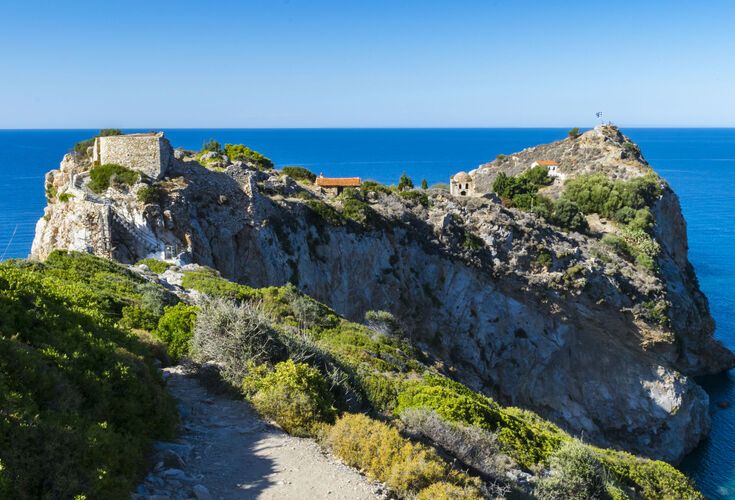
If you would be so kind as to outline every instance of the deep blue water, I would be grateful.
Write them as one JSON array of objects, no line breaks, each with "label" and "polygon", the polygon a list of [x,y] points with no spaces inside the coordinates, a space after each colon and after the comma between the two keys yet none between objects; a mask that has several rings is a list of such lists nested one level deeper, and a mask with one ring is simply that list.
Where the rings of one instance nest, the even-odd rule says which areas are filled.
[{"label": "deep blue water", "polygon": [[[173,145],[198,150],[206,139],[215,138],[222,143],[244,143],[270,157],[278,166],[301,165],[329,176],[358,176],[393,184],[404,171],[417,182],[425,178],[430,184],[448,181],[449,176],[459,170],[469,170],[501,153],[511,153],[530,146],[562,138],[567,131],[559,129],[318,129],[203,130],[179,129],[165,131]],[[649,162],[668,181],[679,195],[688,225],[690,255],[717,322],[717,337],[735,350],[735,277],[735,179],[735,129],[625,129],[625,133],[640,145]],[[36,220],[42,215],[44,204],[43,174],[57,166],[63,154],[76,142],[94,135],[92,130],[0,131],[0,258],[25,257],[29,252]],[[735,407],[721,410],[716,404],[721,401],[735,402],[735,376],[727,374],[700,381],[710,394],[713,428],[710,436],[681,466],[711,498],[735,498]]]}]

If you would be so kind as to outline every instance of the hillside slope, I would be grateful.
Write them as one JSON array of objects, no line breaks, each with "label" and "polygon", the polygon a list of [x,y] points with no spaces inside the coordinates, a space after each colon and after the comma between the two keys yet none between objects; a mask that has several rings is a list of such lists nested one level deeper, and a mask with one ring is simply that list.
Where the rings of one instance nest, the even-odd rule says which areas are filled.
[{"label": "hillside slope", "polygon": [[[618,447],[657,458],[677,461],[708,433],[707,395],[689,376],[723,371],[733,365],[733,355],[712,338],[713,322],[686,255],[685,225],[675,195],[661,179],[656,180],[660,193],[652,202],[654,249],[649,268],[642,268],[635,260],[604,243],[603,235],[617,231],[602,222],[584,234],[557,227],[536,214],[507,207],[491,197],[458,198],[440,190],[395,192],[373,183],[335,199],[321,194],[307,181],[297,181],[265,166],[177,151],[163,181],[112,186],[101,194],[90,193],[82,179],[92,166],[84,156],[67,155],[59,169],[46,176],[50,203],[38,225],[32,256],[43,260],[54,248],[76,249],[132,263],[165,246],[182,252],[179,258],[214,267],[229,279],[257,287],[291,283],[351,320],[361,320],[368,310],[391,311],[415,345],[446,366],[453,377],[501,402],[532,409],[567,430],[600,445]],[[610,128],[523,152],[510,165],[553,156],[570,177],[594,171],[625,182],[653,172],[616,129]],[[549,196],[559,196],[550,185]]]}]

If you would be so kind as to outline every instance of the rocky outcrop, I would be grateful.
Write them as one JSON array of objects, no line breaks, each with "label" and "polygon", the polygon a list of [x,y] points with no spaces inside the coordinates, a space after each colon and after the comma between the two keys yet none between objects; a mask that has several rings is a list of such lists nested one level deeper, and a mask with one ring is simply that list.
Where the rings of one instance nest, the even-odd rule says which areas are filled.
[{"label": "rocky outcrop", "polygon": [[[326,196],[275,171],[260,171],[245,163],[231,163],[222,171],[207,170],[184,152],[177,151],[163,180],[152,185],[158,194],[153,203],[138,201],[139,184],[129,190],[112,188],[101,197],[76,196],[64,203],[52,199],[38,227],[32,256],[43,259],[54,248],[84,249],[131,263],[149,255],[164,255],[213,267],[227,277],[253,286],[281,285],[289,281],[350,319],[360,321],[367,310],[388,310],[401,320],[410,337],[453,376],[504,403],[529,408],[589,441],[673,461],[692,449],[708,432],[707,396],[690,376],[717,372],[733,367],[733,355],[712,338],[714,324],[687,257],[685,224],[675,194],[664,184],[663,195],[654,208],[657,238],[662,248],[657,273],[640,269],[600,244],[601,233],[586,235],[561,231],[534,215],[507,208],[491,197],[455,197],[438,190],[427,191],[427,199],[375,192],[354,203]],[[520,172],[536,159],[554,159],[566,177],[594,171],[625,179],[651,171],[635,146],[614,128],[601,128],[578,137],[530,149],[472,171],[477,190],[487,189],[497,171]],[[73,178],[89,167],[84,159],[67,155],[60,170],[50,173],[46,182],[60,192],[71,188],[85,194],[84,183],[75,188]],[[651,313],[651,304],[664,304],[665,320]],[[158,243],[158,251],[141,242],[141,233]],[[113,213],[104,227],[104,206]]]}]

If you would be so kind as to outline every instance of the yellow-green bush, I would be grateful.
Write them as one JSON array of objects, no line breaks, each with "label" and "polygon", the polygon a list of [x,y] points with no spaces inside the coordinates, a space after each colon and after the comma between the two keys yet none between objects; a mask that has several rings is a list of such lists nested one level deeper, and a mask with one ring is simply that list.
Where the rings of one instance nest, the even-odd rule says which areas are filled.
[{"label": "yellow-green bush", "polygon": [[464,486],[472,487],[476,482],[465,474],[452,470],[450,466],[439,457],[433,449],[421,444],[413,443],[400,435],[397,429],[361,414],[344,414],[327,433],[325,440],[334,453],[349,465],[362,469],[370,477],[383,482],[400,496],[405,497],[416,493],[434,483],[445,481]]},{"label": "yellow-green bush", "polygon": [[446,482],[437,482],[421,490],[415,500],[481,500],[484,498],[476,488],[469,486],[460,486]]},{"label": "yellow-green bush", "polygon": [[274,421],[290,434],[302,436],[312,435],[314,424],[333,420],[335,412],[333,398],[324,379],[318,370],[304,363],[296,363],[290,359],[275,365],[274,371],[266,371],[264,364],[252,370],[243,382],[243,391],[260,414]]}]

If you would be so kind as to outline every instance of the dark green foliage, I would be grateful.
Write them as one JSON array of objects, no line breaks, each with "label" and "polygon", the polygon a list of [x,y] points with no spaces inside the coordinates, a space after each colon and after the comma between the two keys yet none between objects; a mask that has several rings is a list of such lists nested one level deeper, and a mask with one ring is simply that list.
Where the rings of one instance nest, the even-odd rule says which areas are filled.
[{"label": "dark green foliage", "polygon": [[553,203],[553,210],[548,219],[551,223],[563,228],[582,233],[586,231],[589,227],[586,219],[576,203],[570,201],[562,198]]},{"label": "dark green foliage", "polygon": [[308,200],[305,204],[322,219],[329,224],[335,226],[341,225],[344,223],[344,219],[341,214],[334,209],[331,205],[319,200]]},{"label": "dark green foliage", "polygon": [[373,209],[364,201],[360,192],[352,188],[346,188],[340,196],[342,203],[342,215],[347,218],[362,224],[369,222],[376,215]]},{"label": "dark green foliage", "polygon": [[406,191],[399,191],[398,193],[401,198],[408,200],[417,205],[420,205],[425,207],[429,207],[429,199],[426,193],[416,190],[410,190]]},{"label": "dark green foliage", "polygon": [[389,194],[393,191],[389,187],[379,183],[375,181],[367,180],[363,181],[360,188],[363,195],[370,193],[380,193]]},{"label": "dark green foliage", "polygon": [[568,131],[568,137],[572,139],[574,139],[578,138],[581,134],[580,135],[580,130],[578,127],[574,127]]},{"label": "dark green foliage", "polygon": [[88,184],[89,189],[96,193],[102,193],[107,190],[110,186],[122,185],[131,186],[137,182],[140,177],[139,173],[117,164],[106,164],[94,167],[90,170],[90,180]]},{"label": "dark green foliage", "polygon": [[591,214],[596,213],[604,217],[623,223],[628,223],[625,219],[631,217],[628,209],[635,210],[643,209],[652,206],[661,194],[660,181],[652,174],[636,178],[628,181],[612,180],[601,174],[592,174],[569,179],[565,184],[565,189],[562,197],[577,204],[581,211],[585,214]]},{"label": "dark green foliage", "polygon": [[409,178],[405,172],[401,175],[401,176],[399,180],[398,187],[397,187],[399,191],[401,191],[414,188],[414,185],[410,177]]},{"label": "dark green foliage", "polygon": [[172,438],[176,416],[173,404],[165,393],[147,346],[138,337],[116,327],[115,323],[125,306],[142,304],[141,282],[116,264],[86,255],[54,252],[44,264],[31,264],[20,261],[10,261],[0,265],[0,464],[0,484],[5,498],[71,498],[79,494],[91,498],[120,498],[127,496],[144,463],[144,454],[151,440]]},{"label": "dark green foliage", "polygon": [[137,193],[137,200],[140,202],[145,204],[160,203],[161,191],[159,187],[154,185],[145,185],[140,188]]},{"label": "dark green foliage", "polygon": [[493,189],[503,200],[506,205],[522,209],[529,210],[537,203],[537,193],[540,188],[551,183],[552,179],[548,175],[548,168],[540,165],[524,172],[517,176],[509,176],[502,172],[498,174],[493,184]]},{"label": "dark green foliage", "polygon": [[550,269],[552,264],[552,256],[550,252],[546,248],[540,247],[536,257],[535,262],[537,266],[542,267],[546,269]]},{"label": "dark green foliage", "polygon": [[421,189],[423,190],[427,190],[428,188],[428,184],[426,180],[427,179],[422,179],[421,184]]},{"label": "dark green foliage", "polygon": [[201,152],[212,152],[220,154],[223,154],[223,150],[220,143],[214,139],[211,139],[203,144]]},{"label": "dark green foliage", "polygon": [[484,241],[479,237],[470,232],[465,232],[463,243],[463,247],[468,250],[476,250],[484,247]]},{"label": "dark green foliage", "polygon": [[274,166],[271,160],[259,153],[241,144],[225,144],[225,153],[231,161],[241,161],[254,164],[257,169],[262,170],[268,170],[273,168]]},{"label": "dark green foliage", "polygon": [[315,182],[317,175],[303,167],[297,166],[287,166],[282,169],[283,173],[296,180],[299,180],[311,183]]},{"label": "dark green foliage", "polygon": [[166,343],[169,356],[175,361],[189,354],[193,332],[198,310],[195,306],[190,306],[180,303],[173,306],[166,307],[153,332],[156,337]]}]

